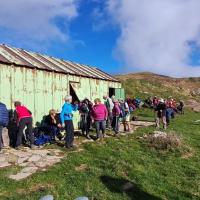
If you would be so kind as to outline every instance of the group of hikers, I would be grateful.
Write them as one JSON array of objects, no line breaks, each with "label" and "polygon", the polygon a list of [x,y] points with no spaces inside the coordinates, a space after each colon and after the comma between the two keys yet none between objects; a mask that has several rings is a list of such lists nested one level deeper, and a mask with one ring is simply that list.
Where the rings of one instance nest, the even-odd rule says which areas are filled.
[{"label": "group of hikers", "polygon": [[[71,95],[65,97],[65,102],[60,112],[53,109],[50,110],[48,115],[44,117],[41,124],[37,125],[37,127],[33,129],[33,120],[31,111],[19,101],[14,102],[15,110],[9,113],[4,103],[0,103],[0,151],[3,147],[2,131],[4,127],[7,127],[10,140],[10,146],[20,150],[27,141],[30,148],[34,149],[46,143],[55,143],[57,137],[60,140],[65,139],[65,147],[68,149],[74,149],[74,134],[73,113],[78,111],[80,115],[80,122],[79,127],[83,135],[89,140],[93,139],[98,140],[106,136],[106,129],[113,131],[115,136],[120,135],[120,124],[123,125],[124,132],[130,132],[131,128],[130,124],[132,113],[146,103],[152,108],[156,114],[156,124],[159,129],[161,121],[163,124],[163,128],[166,129],[169,123],[171,118],[173,118],[175,112],[179,112],[183,113],[183,104],[182,100],[177,107],[175,100],[171,99],[164,101],[163,99],[155,97],[151,99],[146,100],[142,103],[141,99],[132,99],[128,97],[125,100],[121,99],[116,99],[115,96],[110,97],[107,95],[103,96],[103,102],[98,98],[94,99],[94,103],[87,98],[80,102],[73,102],[73,99]],[[94,138],[89,134],[94,127],[96,131],[96,135]]]},{"label": "group of hikers", "polygon": [[182,100],[180,100],[178,104],[177,104],[176,100],[170,97],[169,98],[165,100],[161,98],[157,98],[156,95],[151,102],[151,104],[156,114],[156,127],[159,128],[160,128],[160,122],[162,122],[163,126],[163,127],[166,131],[168,125],[169,125],[171,118],[172,120],[175,116],[175,112],[176,113],[184,114],[184,104]]}]

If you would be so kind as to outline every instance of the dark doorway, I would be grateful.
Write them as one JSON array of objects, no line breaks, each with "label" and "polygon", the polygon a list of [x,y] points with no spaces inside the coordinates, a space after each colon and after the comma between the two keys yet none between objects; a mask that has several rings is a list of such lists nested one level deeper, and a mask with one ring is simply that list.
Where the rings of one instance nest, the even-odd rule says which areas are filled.
[{"label": "dark doorway", "polygon": [[70,94],[72,97],[73,104],[75,102],[80,102],[78,96],[77,97],[76,93],[70,83]]},{"label": "dark doorway", "polygon": [[115,95],[115,88],[109,88],[109,97],[113,97],[111,96]]}]

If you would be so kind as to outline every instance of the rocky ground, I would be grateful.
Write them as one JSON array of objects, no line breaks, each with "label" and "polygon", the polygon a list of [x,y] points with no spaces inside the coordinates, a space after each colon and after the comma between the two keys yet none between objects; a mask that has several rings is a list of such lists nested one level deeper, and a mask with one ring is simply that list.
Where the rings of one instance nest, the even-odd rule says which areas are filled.
[{"label": "rocky ground", "polygon": [[[50,167],[61,161],[64,157],[64,152],[58,149],[45,149],[39,148],[36,150],[32,150],[29,148],[25,147],[21,150],[16,150],[12,148],[9,147],[9,140],[7,134],[7,132],[4,128],[3,138],[5,147],[0,154],[0,168],[5,168],[15,166],[20,168],[20,169],[17,174],[11,174],[10,173],[9,178],[17,181],[24,179],[39,171],[45,171]],[[131,124],[133,130],[136,130],[137,128],[154,125],[154,122],[132,121]],[[79,142],[75,141],[79,148],[74,152],[81,151],[84,149],[81,149],[81,144],[89,142],[94,142],[94,140],[90,140],[84,139],[82,140],[78,140]],[[126,135],[126,133],[122,133],[119,135]],[[106,136],[111,138],[111,135]],[[123,129],[121,126],[121,130]]]}]

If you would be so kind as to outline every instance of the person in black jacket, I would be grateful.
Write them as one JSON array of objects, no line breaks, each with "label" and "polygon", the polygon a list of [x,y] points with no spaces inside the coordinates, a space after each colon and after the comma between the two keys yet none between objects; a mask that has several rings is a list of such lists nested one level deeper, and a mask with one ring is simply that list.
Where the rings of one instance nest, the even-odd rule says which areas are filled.
[{"label": "person in black jacket", "polygon": [[160,126],[160,121],[162,121],[163,125],[163,127],[166,131],[167,126],[166,117],[166,104],[164,100],[165,99],[160,99],[158,104],[155,109],[156,115],[157,115],[156,120],[156,125],[158,129]]},{"label": "person in black jacket", "polygon": [[56,113],[57,112],[53,109],[52,109],[49,111],[49,115],[46,116],[44,121],[46,133],[47,131],[50,134],[52,142],[55,142],[55,137],[58,136],[59,132],[60,134],[61,125],[60,120],[58,120]]},{"label": "person in black jacket", "polygon": [[3,128],[7,126],[8,124],[8,111],[5,104],[4,104],[0,102],[0,151],[2,150],[3,146],[3,138],[2,136]]}]

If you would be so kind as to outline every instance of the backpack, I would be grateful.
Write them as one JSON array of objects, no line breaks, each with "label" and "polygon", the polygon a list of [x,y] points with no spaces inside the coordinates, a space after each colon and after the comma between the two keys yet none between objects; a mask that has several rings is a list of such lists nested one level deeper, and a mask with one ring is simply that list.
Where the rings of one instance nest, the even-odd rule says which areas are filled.
[{"label": "backpack", "polygon": [[80,108],[81,113],[86,114],[90,113],[89,112],[89,109],[87,105],[88,104],[82,104],[82,106]]},{"label": "backpack", "polygon": [[[120,108],[121,112],[120,115],[121,118],[126,117],[129,113],[129,111],[130,113],[128,105],[125,101],[124,103],[120,103]],[[125,110],[127,110],[128,108],[128,111]]]},{"label": "backpack", "polygon": [[43,145],[47,143],[51,143],[51,136],[46,135],[42,134],[40,136],[36,138],[34,144],[37,146]]},{"label": "backpack", "polygon": [[6,127],[8,125],[9,119],[8,111],[5,104],[1,103],[0,104],[0,125]]}]

